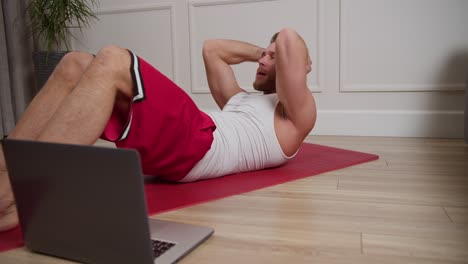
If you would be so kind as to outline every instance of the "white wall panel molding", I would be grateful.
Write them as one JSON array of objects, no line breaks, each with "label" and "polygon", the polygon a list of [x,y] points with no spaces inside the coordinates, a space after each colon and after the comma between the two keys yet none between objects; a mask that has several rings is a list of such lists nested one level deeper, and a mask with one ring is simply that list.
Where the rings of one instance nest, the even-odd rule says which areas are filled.
[{"label": "white wall panel molding", "polygon": [[318,135],[366,136],[410,137],[429,137],[452,138],[463,138],[463,121],[464,115],[463,111],[406,111],[402,110],[388,111],[370,110],[366,111],[350,110],[319,110],[316,125],[311,134]]},{"label": "white wall panel molding", "polygon": [[[308,86],[315,93],[318,109],[318,120],[311,134],[332,135],[463,138],[463,97],[468,70],[468,0],[236,0],[101,0],[100,7],[95,11],[99,19],[83,30],[83,37],[72,41],[73,49],[95,53],[104,45],[115,44],[132,50],[182,87],[194,100],[200,108],[206,111],[219,110],[208,89],[202,54],[202,46],[205,39],[222,38],[243,40],[261,46],[266,46],[273,33],[284,27],[294,28],[301,34],[309,47],[313,62],[313,68],[307,79]],[[258,63],[243,63],[233,66],[239,85],[250,92],[254,91],[252,85]]]},{"label": "white wall panel molding", "polygon": [[[196,76],[201,72],[198,67],[199,63],[197,63],[200,58],[201,51],[196,48],[195,33],[196,23],[195,10],[196,8],[213,6],[226,5],[241,4],[245,4],[259,2],[270,2],[276,0],[242,0],[238,1],[234,0],[225,0],[227,1],[220,0],[202,1],[189,1],[189,19],[190,49],[191,75],[191,92],[195,94],[205,94],[210,93],[209,87],[206,85],[202,85],[197,82]],[[249,90],[249,87],[241,87],[244,89]]]},{"label": "white wall panel molding", "polygon": [[[176,42],[175,38],[176,34],[175,30],[175,11],[173,3],[159,3],[155,4],[136,4],[132,5],[115,7],[103,8],[96,9],[95,12],[97,16],[102,15],[109,15],[129,13],[149,11],[170,11],[170,29],[171,55],[172,58],[171,63],[171,69],[169,78],[176,82],[178,81],[178,77],[176,73],[177,59],[176,46]],[[153,45],[157,46],[157,42]]]},{"label": "white wall panel molding", "polygon": [[165,10],[172,10],[173,8],[173,4],[171,3],[160,3],[156,4],[140,4],[124,6],[116,7],[99,8],[95,10],[96,15],[107,14],[111,14],[126,13],[144,11]]},{"label": "white wall panel molding", "polygon": [[189,2],[189,5],[193,7],[211,6],[220,5],[240,4],[245,3],[262,2],[275,1],[277,0],[194,0]]},{"label": "white wall panel molding", "polygon": [[468,52],[468,32],[465,26],[468,22],[468,17],[462,9],[468,10],[468,2],[449,0],[340,0],[340,92],[404,92],[463,91],[465,86],[463,68],[467,68]]},{"label": "white wall panel molding", "polygon": [[[201,69],[202,62],[200,42],[202,37],[198,37],[197,30],[199,26],[198,20],[203,18],[197,16],[196,12],[202,8],[220,6],[225,6],[229,9],[228,5],[243,5],[259,3],[264,3],[266,7],[270,7],[273,11],[281,4],[299,5],[298,2],[275,0],[194,0],[188,2],[189,18],[190,52],[191,74],[191,92],[194,94],[205,94],[210,93],[209,88],[206,83],[200,83],[199,76],[205,71]],[[315,74],[315,81],[311,81],[312,78],[308,77],[308,84],[312,92],[322,92],[324,85],[322,84],[325,77],[325,56],[324,33],[325,29],[324,10],[324,0],[317,0],[315,1],[307,1],[307,5],[311,3],[316,14],[313,19],[316,26],[314,29],[316,33],[313,37],[314,44],[312,53],[316,55],[312,58],[314,62],[312,74]],[[238,80],[241,87],[248,91],[253,92],[252,85],[242,84],[242,80]],[[242,24],[242,14],[239,13],[238,30],[242,30],[242,26],[250,26],[246,23]],[[303,21],[305,18],[288,17],[289,21],[298,19]],[[308,32],[299,32],[303,35]],[[259,34],[261,30],[263,27],[259,27]],[[257,25],[249,25],[253,27],[257,27]],[[234,68],[236,73],[237,64]],[[251,73],[254,72],[252,65]],[[243,74],[236,74],[238,77]],[[215,27],[219,25],[209,25]],[[213,16],[219,15],[212,13]],[[245,70],[240,72],[245,73]]]},{"label": "white wall panel molding", "polygon": [[340,92],[435,92],[460,91],[464,90],[465,85],[461,83],[459,84],[353,84],[347,85],[345,84],[340,87]]},{"label": "white wall panel molding", "polygon": [[[141,4],[136,3],[116,6],[108,6],[94,10],[99,20],[93,22],[89,28],[83,29],[83,38],[74,39],[72,47],[76,50],[84,50],[88,52],[95,53],[104,46],[110,44],[116,44],[125,48],[128,48],[135,52],[157,68],[171,79],[177,81],[176,70],[177,58],[175,32],[175,12],[173,3]],[[148,34],[151,28],[154,31]],[[75,34],[77,37],[81,34]]]}]

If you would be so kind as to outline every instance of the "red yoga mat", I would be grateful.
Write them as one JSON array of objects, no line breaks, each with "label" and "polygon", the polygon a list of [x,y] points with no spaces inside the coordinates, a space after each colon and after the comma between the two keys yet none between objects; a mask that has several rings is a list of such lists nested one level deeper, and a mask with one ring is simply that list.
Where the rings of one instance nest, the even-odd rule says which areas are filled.
[{"label": "red yoga mat", "polygon": [[[346,167],[378,159],[377,155],[370,154],[314,144],[304,143],[296,157],[283,166],[271,169],[257,171],[227,176],[220,178],[189,183],[173,184],[169,183],[153,182],[145,184],[145,191],[147,202],[148,214],[152,215],[182,208],[218,199],[263,188]],[[0,233],[0,252],[3,251],[23,246],[21,230],[18,226],[17,228],[9,231]]]}]

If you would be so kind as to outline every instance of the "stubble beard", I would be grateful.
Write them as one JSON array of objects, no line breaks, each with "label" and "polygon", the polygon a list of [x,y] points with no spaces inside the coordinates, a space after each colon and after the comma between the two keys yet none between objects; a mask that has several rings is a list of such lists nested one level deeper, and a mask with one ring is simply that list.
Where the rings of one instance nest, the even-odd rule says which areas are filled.
[{"label": "stubble beard", "polygon": [[275,79],[271,78],[268,78],[264,80],[255,80],[253,84],[254,89],[258,91],[263,92],[266,94],[271,93],[275,93],[276,91],[276,83]]}]

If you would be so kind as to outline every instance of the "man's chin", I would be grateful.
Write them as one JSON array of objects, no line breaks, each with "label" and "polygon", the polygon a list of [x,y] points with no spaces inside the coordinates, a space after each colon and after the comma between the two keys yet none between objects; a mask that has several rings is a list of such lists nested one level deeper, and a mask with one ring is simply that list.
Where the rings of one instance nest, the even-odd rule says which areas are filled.
[{"label": "man's chin", "polygon": [[256,80],[253,84],[253,88],[257,91],[258,91],[262,92],[266,90],[266,88],[267,88],[265,84],[257,81]]},{"label": "man's chin", "polygon": [[275,93],[276,91],[277,90],[273,87],[267,85],[263,85],[256,82],[254,82],[253,85],[254,90],[265,93],[265,94],[270,93]]}]

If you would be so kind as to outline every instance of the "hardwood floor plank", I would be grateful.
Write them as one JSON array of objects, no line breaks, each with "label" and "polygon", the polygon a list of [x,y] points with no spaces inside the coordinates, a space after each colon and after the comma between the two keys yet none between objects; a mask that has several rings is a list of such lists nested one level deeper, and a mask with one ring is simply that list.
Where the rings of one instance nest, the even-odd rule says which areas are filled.
[{"label": "hardwood floor plank", "polygon": [[390,219],[396,219],[419,220],[439,222],[450,222],[443,208],[439,206],[427,206],[394,204],[381,204],[373,202],[359,202],[319,200],[296,198],[274,197],[256,197],[252,199],[247,196],[241,195],[216,202],[227,208],[231,208],[235,209],[239,204],[243,205],[245,209],[264,211],[281,209],[281,213],[287,214],[294,213],[301,213],[313,215],[359,216],[364,217],[372,217]]},{"label": "hardwood floor plank", "polygon": [[431,183],[426,182],[408,181],[401,180],[401,182],[394,180],[382,180],[378,181],[372,180],[367,181],[351,180],[345,180],[339,179],[338,189],[359,192],[366,192],[370,191],[382,193],[391,193],[416,194],[414,195],[423,194],[427,194],[429,193],[433,196],[438,197],[454,195],[458,195],[462,198],[468,198],[468,187],[463,184],[457,184],[453,182],[445,183],[441,182],[439,183],[435,182]]},{"label": "hardwood floor plank", "polygon": [[448,215],[453,222],[459,224],[468,224],[468,207],[445,207],[445,209]]},{"label": "hardwood floor plank", "polygon": [[365,254],[382,254],[398,256],[408,256],[425,257],[444,260],[466,261],[468,258],[468,253],[467,249],[468,237],[456,239],[456,238],[448,240],[436,239],[423,239],[410,237],[396,236],[365,234],[363,236],[363,249]]},{"label": "hardwood floor plank", "polygon": [[[314,136],[307,138],[308,142],[380,155],[379,160],[350,167],[239,195],[153,216],[159,219],[210,226],[215,229],[214,235],[179,263],[304,263],[345,264],[394,264],[398,263],[431,264],[441,263],[448,264],[468,263],[468,146],[461,139],[431,139],[409,138],[359,137]],[[72,263],[67,261],[31,253],[23,248],[0,253],[0,263]],[[97,142],[102,146],[115,147],[105,142]]]},{"label": "hardwood floor plank", "polygon": [[286,263],[303,264],[315,263],[324,264],[386,264],[400,264],[404,263],[419,264],[458,264],[467,263],[464,261],[444,260],[416,257],[396,256],[386,255],[356,255],[352,254],[344,255],[332,256],[320,254],[316,255],[290,254],[282,254],[275,252],[258,252],[247,248],[241,255],[235,248],[230,250],[229,245],[220,247],[208,245],[209,246],[202,245],[203,250],[197,250],[193,252],[184,259],[183,263],[197,264],[202,263],[212,263],[235,264],[241,263],[270,264],[282,264]]},{"label": "hardwood floor plank", "polygon": [[[291,212],[287,214],[278,214],[268,210],[262,211],[243,208],[226,208],[223,206],[202,207],[195,208],[189,208],[154,216],[155,218],[176,221],[180,219],[193,224],[208,224],[216,229],[217,234],[221,234],[225,232],[232,232],[229,230],[237,224],[239,233],[242,233],[242,226],[252,226],[256,227],[269,226],[275,229],[281,229],[293,231],[316,232],[320,231],[352,233],[369,233],[385,235],[410,236],[421,238],[437,239],[442,238],[448,239],[468,237],[468,230],[466,225],[449,222],[436,222],[428,220],[393,219],[377,217],[360,216],[328,215],[299,212]],[[226,215],[228,211],[232,213],[231,215]]]}]

